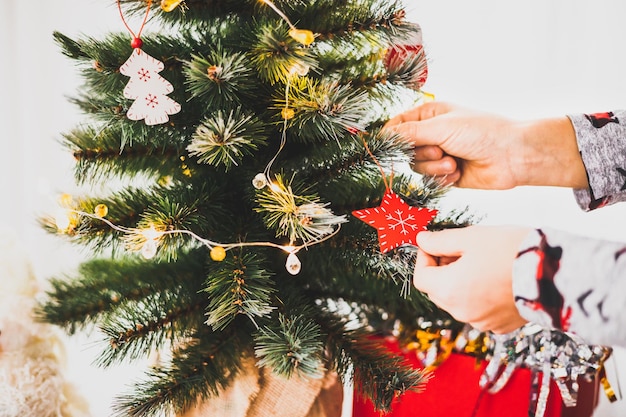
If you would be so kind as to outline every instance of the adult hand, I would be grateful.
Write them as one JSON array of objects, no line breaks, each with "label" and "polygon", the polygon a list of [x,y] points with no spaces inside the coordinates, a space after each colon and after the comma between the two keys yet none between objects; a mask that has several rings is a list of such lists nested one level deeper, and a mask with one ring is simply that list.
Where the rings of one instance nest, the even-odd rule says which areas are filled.
[{"label": "adult hand", "polygon": [[414,284],[417,289],[427,294],[432,301],[459,321],[468,323],[482,331],[491,331],[495,333],[506,333],[521,327],[526,321],[520,315],[515,305],[512,287],[512,266],[523,240],[532,229],[523,227],[476,226],[471,226],[463,228],[450,229],[434,232],[421,232],[416,236],[419,248],[414,276]]},{"label": "adult hand", "polygon": [[548,185],[584,188],[588,186],[586,175],[578,149],[571,121],[566,117],[525,122],[516,121],[495,115],[463,108],[444,102],[429,102],[390,119],[384,127],[398,134],[414,146],[413,170],[423,174],[438,177],[442,183],[467,188],[490,189],[508,189],[523,185]]}]

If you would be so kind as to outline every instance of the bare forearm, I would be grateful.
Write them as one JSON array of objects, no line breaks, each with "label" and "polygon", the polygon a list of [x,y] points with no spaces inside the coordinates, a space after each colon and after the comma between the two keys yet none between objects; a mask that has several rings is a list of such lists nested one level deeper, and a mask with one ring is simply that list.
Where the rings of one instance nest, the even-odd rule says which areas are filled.
[{"label": "bare forearm", "polygon": [[545,119],[529,122],[520,123],[518,127],[522,142],[520,148],[510,150],[519,154],[511,158],[520,166],[515,170],[518,174],[517,185],[555,186],[572,188],[576,189],[588,187],[586,172],[577,144],[575,131],[569,119],[565,117]]}]

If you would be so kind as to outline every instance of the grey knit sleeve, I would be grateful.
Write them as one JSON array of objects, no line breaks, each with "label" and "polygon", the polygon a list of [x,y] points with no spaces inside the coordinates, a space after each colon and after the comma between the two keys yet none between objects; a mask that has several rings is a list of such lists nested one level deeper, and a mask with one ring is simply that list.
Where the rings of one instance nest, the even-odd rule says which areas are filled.
[{"label": "grey knit sleeve", "polygon": [[575,235],[567,232],[545,228],[532,231],[522,245],[513,267],[513,290],[517,307],[520,313],[525,319],[545,326],[575,333],[590,343],[611,346],[626,346],[626,243],[606,241]]},{"label": "grey knit sleeve", "polygon": [[574,194],[580,207],[587,211],[621,201],[626,201],[626,110],[619,110],[613,112],[590,114],[567,115],[573,124],[577,141],[589,182],[589,188],[574,190]]}]

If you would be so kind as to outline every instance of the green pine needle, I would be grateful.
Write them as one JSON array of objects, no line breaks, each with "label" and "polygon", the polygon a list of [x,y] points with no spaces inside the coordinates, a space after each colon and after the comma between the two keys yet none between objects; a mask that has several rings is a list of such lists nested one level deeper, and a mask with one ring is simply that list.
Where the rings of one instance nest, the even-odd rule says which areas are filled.
[{"label": "green pine needle", "polygon": [[260,366],[266,366],[278,374],[290,378],[294,373],[302,377],[319,378],[323,375],[323,344],[321,340],[321,334],[319,325],[313,322],[307,317],[301,315],[287,316],[281,313],[278,317],[278,323],[262,327],[258,332],[255,338],[256,342],[255,352]]},{"label": "green pine needle", "polygon": [[206,324],[216,331],[224,329],[234,320],[237,315],[246,315],[256,325],[255,319],[268,316],[275,309],[271,304],[271,296],[274,291],[274,283],[269,272],[263,268],[260,261],[254,253],[244,253],[229,257],[220,263],[216,268],[211,270],[208,276],[203,291],[209,296],[209,303],[206,313]]},{"label": "green pine needle", "polygon": [[219,111],[212,115],[206,117],[197,128],[187,149],[192,156],[198,157],[198,162],[224,168],[226,172],[234,166],[240,166],[245,156],[252,156],[259,146],[265,144],[266,138],[263,133],[264,129],[260,121],[256,116],[242,112],[241,107],[227,113]]}]

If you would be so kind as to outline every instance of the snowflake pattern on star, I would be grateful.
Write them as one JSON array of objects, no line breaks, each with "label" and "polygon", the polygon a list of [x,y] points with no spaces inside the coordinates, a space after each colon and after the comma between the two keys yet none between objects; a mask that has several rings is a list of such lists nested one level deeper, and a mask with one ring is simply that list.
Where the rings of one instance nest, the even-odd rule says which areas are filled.
[{"label": "snowflake pattern on star", "polygon": [[353,215],[377,230],[380,248],[383,254],[402,245],[416,245],[416,237],[419,232],[425,230],[427,226],[437,214],[437,210],[420,207],[409,206],[405,201],[392,191],[387,191],[382,200],[380,206],[367,209],[356,210],[352,212]]}]

